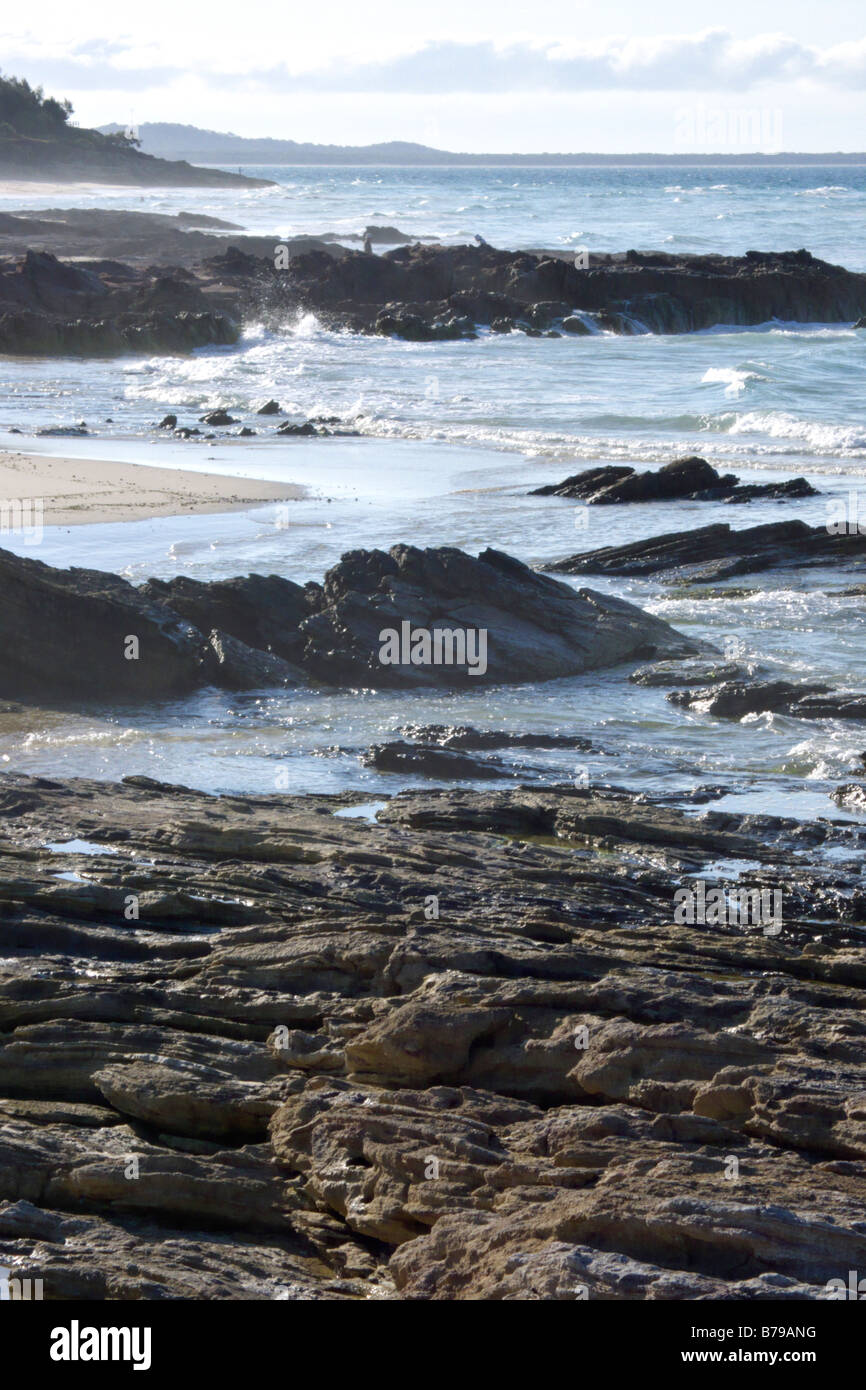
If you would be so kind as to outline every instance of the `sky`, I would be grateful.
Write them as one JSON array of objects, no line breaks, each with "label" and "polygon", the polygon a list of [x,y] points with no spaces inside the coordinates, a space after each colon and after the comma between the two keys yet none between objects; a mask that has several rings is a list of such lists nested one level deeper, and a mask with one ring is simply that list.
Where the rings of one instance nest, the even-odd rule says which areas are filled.
[{"label": "sky", "polygon": [[0,17],[0,64],[4,73],[26,77],[54,95],[71,99],[80,125],[171,121],[241,134],[347,145],[401,138],[459,151],[524,152],[866,151],[866,6],[853,0],[729,0],[722,6],[671,0],[605,0],[604,4],[557,0],[438,0],[432,7],[413,0],[327,0],[322,5],[246,0],[242,7],[222,1],[154,0],[132,7],[113,0],[40,0],[38,10],[16,5]]}]

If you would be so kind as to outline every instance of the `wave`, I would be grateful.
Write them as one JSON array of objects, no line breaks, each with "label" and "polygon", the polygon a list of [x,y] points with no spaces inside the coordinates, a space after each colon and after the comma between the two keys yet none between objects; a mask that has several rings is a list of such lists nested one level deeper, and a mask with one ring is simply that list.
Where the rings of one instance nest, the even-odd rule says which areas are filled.
[{"label": "wave", "polygon": [[814,188],[795,191],[794,196],[798,197],[811,196],[824,196],[829,194],[850,192],[847,186],[827,185]]},{"label": "wave", "polygon": [[726,395],[736,396],[742,394],[746,389],[749,383],[756,381],[765,381],[769,379],[757,372],[746,369],[728,368],[709,368],[701,379],[704,384],[724,384]]},{"label": "wave", "polygon": [[806,446],[807,450],[844,457],[866,457],[866,433],[860,428],[802,419],[786,412],[770,411],[754,411],[722,417],[728,434],[763,434],[775,439],[789,441]]}]

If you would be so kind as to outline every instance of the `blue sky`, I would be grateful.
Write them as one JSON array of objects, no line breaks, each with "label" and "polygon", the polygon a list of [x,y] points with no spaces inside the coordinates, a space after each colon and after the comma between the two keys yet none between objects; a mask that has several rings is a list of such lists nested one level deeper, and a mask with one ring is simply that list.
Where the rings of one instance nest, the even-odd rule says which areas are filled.
[{"label": "blue sky", "polygon": [[22,8],[0,20],[3,71],[20,74],[73,101],[80,123],[176,121],[240,133],[349,144],[401,138],[462,150],[570,151],[845,150],[866,150],[866,10],[854,0],[729,1],[721,7],[667,0],[614,0],[593,4],[535,0],[531,7],[508,0],[438,0],[434,7],[403,0],[330,0],[322,5],[246,0],[242,7],[213,0],[206,7],[168,0],[133,7],[110,0],[83,0],[79,6],[41,0],[36,22]]}]

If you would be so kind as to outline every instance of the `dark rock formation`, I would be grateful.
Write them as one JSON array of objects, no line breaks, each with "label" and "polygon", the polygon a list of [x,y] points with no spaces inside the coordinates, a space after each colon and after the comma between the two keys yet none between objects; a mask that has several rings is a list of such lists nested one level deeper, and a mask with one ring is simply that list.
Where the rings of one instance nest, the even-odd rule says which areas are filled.
[{"label": "dark rock formation", "polygon": [[383,772],[405,773],[446,780],[493,780],[526,775],[531,769],[525,764],[505,764],[500,758],[485,756],[493,750],[519,749],[591,751],[594,747],[590,739],[577,735],[541,734],[522,734],[498,730],[482,731],[469,726],[410,725],[399,731],[412,741],[400,740],[372,746],[362,757],[363,764]]},{"label": "dark rock formation", "polygon": [[[300,625],[307,641],[304,662],[314,675],[328,683],[401,686],[455,686],[548,680],[648,656],[653,647],[657,656],[696,655],[696,644],[630,604],[587,590],[575,590],[536,574],[515,558],[489,548],[476,559],[452,548],[423,551],[412,546],[395,546],[389,551],[350,551],[326,577],[321,608]],[[487,653],[472,675],[468,661],[451,664],[383,664],[379,657],[385,630],[402,636],[404,623],[411,630],[483,633]]]},{"label": "dark rock formation", "polygon": [[859,783],[849,783],[841,786],[833,793],[833,799],[842,809],[866,814],[866,785]]},{"label": "dark rock formation", "polygon": [[[863,1007],[866,984],[862,879],[842,866],[863,859],[866,827],[715,813],[700,817],[630,796],[571,789],[401,793],[373,823],[334,817],[340,798],[210,797],[136,777],[121,786],[4,776],[0,784],[0,1264],[44,1282],[45,1299],[293,1299],[822,1300],[829,1280],[866,1267]],[[673,893],[730,855],[761,862],[755,883],[784,889],[783,929],[774,936],[748,925],[678,925]],[[59,853],[46,847],[75,837],[116,853]]]},{"label": "dark rock formation", "polygon": [[726,718],[740,718],[746,715],[765,712],[780,713],[799,718],[833,718],[855,720],[866,720],[866,693],[837,692],[822,684],[796,683],[779,680],[770,682],[740,683],[729,681],[702,689],[673,690],[667,697],[669,702]]},{"label": "dark rock formation", "polygon": [[[664,622],[627,603],[541,577],[513,558],[488,549],[478,560],[456,550],[396,546],[390,553],[351,551],[327,574],[324,584],[301,587],[277,576],[253,576],[205,584],[182,576],[170,581],[151,580],[138,589],[116,576],[82,569],[60,570],[0,550],[0,583],[4,597],[0,612],[0,697],[44,701],[88,699],[146,700],[181,694],[208,683],[235,689],[318,681],[331,685],[442,686],[538,681],[650,656],[693,655],[699,648]],[[400,639],[391,665],[380,659],[388,628]],[[423,650],[398,649],[420,629]]]},{"label": "dark rock formation", "polygon": [[444,748],[476,751],[509,748],[538,749],[558,749],[587,751],[593,748],[592,741],[582,735],[523,733],[495,730],[479,730],[470,726],[407,725],[400,732],[405,736],[427,743],[432,743]]},{"label": "dark rock formation", "polygon": [[[603,256],[589,272],[554,254],[500,251],[488,246],[401,246],[380,256],[351,251],[323,239],[301,238],[287,243],[286,264],[277,266],[274,238],[241,237],[227,247],[224,239],[167,218],[131,225],[131,236],[106,219],[147,218],[150,214],[59,210],[0,226],[0,247],[17,255],[35,245],[50,251],[99,257],[75,273],[92,277],[88,292],[58,301],[53,312],[31,295],[21,298],[15,264],[0,274],[0,313],[12,316],[0,333],[0,350],[51,353],[136,351],[135,322],[122,323],[120,337],[112,338],[108,328],[128,310],[174,316],[211,312],[233,323],[253,318],[277,329],[301,310],[313,311],[326,326],[402,337],[416,342],[473,338],[478,325],[520,330],[530,336],[558,333],[558,323],[567,333],[662,331],[687,332],[721,323],[754,324],[776,317],[799,321],[850,322],[866,309],[866,277],[814,259],[806,252],[731,257]],[[180,350],[222,337],[191,343],[192,329],[172,332],[162,325],[167,350]],[[141,324],[141,351],[155,351],[159,323]],[[101,296],[108,327],[96,313],[93,296]],[[198,325],[199,337],[216,328]]]},{"label": "dark rock formation", "polygon": [[13,355],[91,355],[108,356],[132,352],[188,352],[203,346],[232,344],[238,339],[238,329],[228,314],[217,312],[199,288],[185,281],[157,275],[145,285],[63,264],[47,253],[29,251],[21,263],[0,263],[0,352]]},{"label": "dark rock formation", "polygon": [[319,605],[322,589],[314,585],[303,587],[278,576],[250,576],[207,583],[180,576],[168,581],[151,579],[142,586],[140,593],[199,629],[208,631],[214,627],[251,647],[274,654],[288,662],[298,662],[303,656],[304,642],[299,626]]},{"label": "dark rock formation", "polygon": [[220,408],[211,411],[200,417],[201,421],[212,426],[226,426],[239,423],[238,419],[230,415],[230,413],[224,409]]},{"label": "dark rock formation", "polygon": [[696,456],[675,460],[654,471],[638,472],[630,466],[599,466],[569,477],[559,484],[546,485],[531,492],[533,496],[554,496],[582,500],[592,505],[681,499],[737,503],[755,500],[784,500],[815,496],[817,490],[804,478],[761,484],[741,484],[734,474],[720,475],[708,462]]},{"label": "dark rock formation", "polygon": [[[338,261],[319,252],[293,258],[282,291],[327,318],[366,331],[385,331],[409,337],[436,336],[432,325],[446,323],[450,314],[468,315],[472,322],[491,325],[497,320],[527,320],[537,328],[565,318],[567,331],[586,332],[594,316],[599,328],[617,332],[691,332],[720,323],[758,324],[776,317],[796,321],[849,322],[859,317],[866,305],[866,277],[814,259],[808,252],[750,253],[743,257],[638,254],[596,256],[591,270],[578,270],[570,260],[551,254],[500,251],[486,245],[449,247],[414,245],[371,258],[352,253]],[[541,306],[565,306],[554,319]]]},{"label": "dark rock formation", "polygon": [[286,421],[276,429],[276,433],[282,436],[315,436],[318,432],[315,426],[311,421],[307,421],[302,424],[293,423]]},{"label": "dark rock formation", "polygon": [[445,780],[495,780],[509,777],[513,772],[496,758],[479,758],[471,754],[440,745],[399,741],[394,741],[373,746],[361,757],[362,764],[381,772],[417,775]]},{"label": "dark rock formation", "polygon": [[665,687],[695,685],[706,686],[749,679],[756,673],[752,665],[728,661],[711,662],[703,661],[685,661],[681,662],[663,661],[639,668],[630,674],[629,682],[648,687]]},{"label": "dark rock formation", "polygon": [[668,581],[711,582],[782,567],[794,569],[826,565],[861,567],[866,559],[866,534],[855,532],[835,534],[820,526],[812,527],[798,520],[760,525],[735,532],[725,522],[684,532],[672,532],[632,543],[585,552],[544,567],[551,571],[572,574],[647,575],[662,574]]},{"label": "dark rock formation", "polygon": [[5,695],[34,701],[62,697],[149,699],[185,693],[205,682],[210,668],[207,645],[201,633],[174,614],[155,605],[122,578],[109,574],[81,569],[59,570],[0,550],[0,587],[4,596],[0,610],[0,687]]}]

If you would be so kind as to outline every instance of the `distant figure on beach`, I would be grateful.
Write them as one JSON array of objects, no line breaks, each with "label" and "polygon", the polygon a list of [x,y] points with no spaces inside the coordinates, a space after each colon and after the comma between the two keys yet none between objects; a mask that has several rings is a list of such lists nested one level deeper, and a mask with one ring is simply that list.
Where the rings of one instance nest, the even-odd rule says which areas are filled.
[{"label": "distant figure on beach", "polygon": [[366,235],[364,239],[363,246],[364,253],[368,255],[372,255],[372,243],[370,235]]},{"label": "distant figure on beach", "polygon": [[474,235],[474,239],[479,247],[489,247],[490,243],[485,240],[481,235],[476,233]]}]

